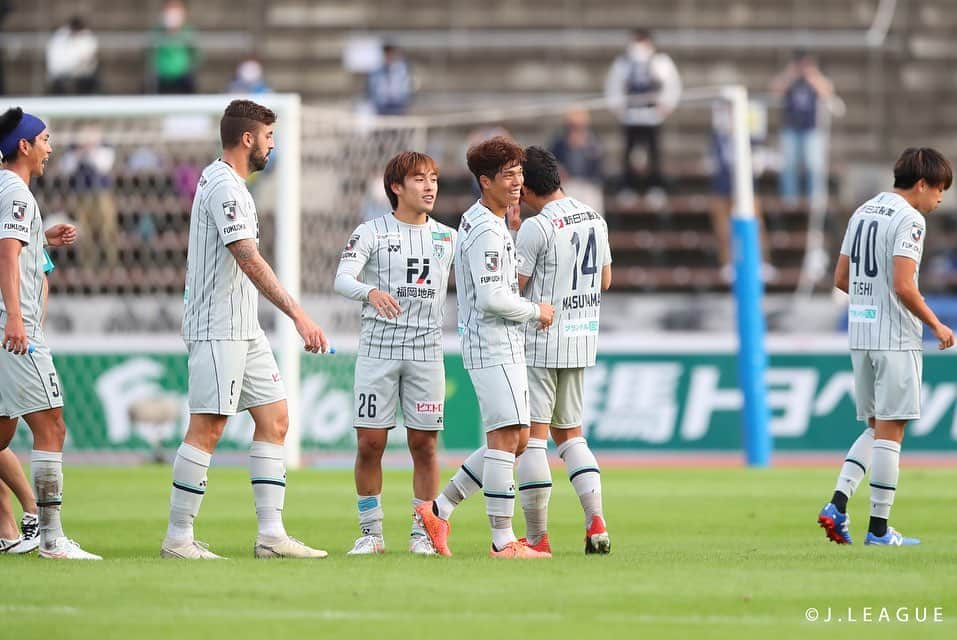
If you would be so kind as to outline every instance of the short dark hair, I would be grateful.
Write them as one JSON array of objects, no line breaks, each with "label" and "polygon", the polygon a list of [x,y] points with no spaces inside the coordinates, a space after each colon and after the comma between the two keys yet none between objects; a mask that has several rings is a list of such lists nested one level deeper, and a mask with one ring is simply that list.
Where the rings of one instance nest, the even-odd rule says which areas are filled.
[{"label": "short dark hair", "polygon": [[233,100],[226,108],[220,124],[220,132],[222,145],[224,149],[235,147],[241,142],[242,135],[247,132],[255,132],[261,125],[270,125],[276,122],[277,118],[276,114],[271,110],[250,100]]},{"label": "short dark hair", "polygon": [[653,42],[652,33],[648,30],[644,28],[634,28],[631,34],[633,40],[638,41],[646,41]]},{"label": "short dark hair", "polygon": [[940,152],[928,147],[908,148],[901,154],[894,167],[894,188],[909,189],[922,179],[930,186],[937,188],[949,189],[953,182],[953,171],[951,165]]},{"label": "short dark hair", "polygon": [[470,171],[476,179],[481,189],[480,176],[484,176],[494,181],[495,176],[506,167],[513,164],[522,162],[525,158],[524,150],[513,141],[503,136],[497,136],[478,143],[470,147],[467,152],[467,164]]},{"label": "short dark hair", "polygon": [[[9,109],[0,116],[0,140],[15,130],[22,120],[24,113],[21,107],[15,107]],[[11,163],[17,160],[19,153],[19,145],[17,144],[11,152],[3,156],[2,161],[5,163]],[[35,145],[36,136],[28,142]]]},{"label": "short dark hair", "polygon": [[525,149],[525,159],[522,163],[524,174],[524,186],[536,195],[540,197],[548,196],[561,188],[561,181],[558,161],[552,153],[539,146],[530,146]]},{"label": "short dark hair", "polygon": [[438,173],[438,167],[434,159],[426,154],[413,151],[405,151],[394,156],[387,164],[384,174],[383,180],[385,191],[393,209],[397,207],[398,197],[391,189],[393,184],[403,184],[404,179],[421,171],[426,173],[431,172]]}]

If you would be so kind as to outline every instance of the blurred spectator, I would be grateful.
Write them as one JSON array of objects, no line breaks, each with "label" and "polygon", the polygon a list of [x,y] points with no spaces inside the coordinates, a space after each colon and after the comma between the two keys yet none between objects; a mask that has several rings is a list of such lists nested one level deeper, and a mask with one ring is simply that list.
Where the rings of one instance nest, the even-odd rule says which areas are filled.
[{"label": "blurred spectator", "polygon": [[0,0],[0,95],[4,95],[6,93],[5,88],[5,75],[4,70],[5,64],[4,60],[5,58],[4,53],[6,49],[3,40],[3,36],[4,30],[3,25],[7,16],[11,12],[10,2],[7,0]]},{"label": "blurred spectator", "polygon": [[198,62],[198,54],[195,43],[196,35],[193,29],[187,23],[187,14],[185,5],[179,0],[168,0],[164,5],[162,16],[162,24],[154,28],[152,35],[151,67],[156,91],[161,94],[188,94],[196,92],[195,74]]},{"label": "blurred spectator", "polygon": [[[722,280],[730,284],[734,279],[733,257],[731,253],[730,222],[732,213],[734,190],[734,156],[732,134],[732,115],[730,105],[723,99],[712,104],[712,138],[710,148],[710,161],[712,177],[712,193],[710,211],[712,226],[715,235]],[[760,202],[755,194],[754,204],[755,214],[758,221],[762,256],[761,276],[764,281],[773,281],[778,273],[771,263],[766,231]],[[761,144],[763,136],[757,137],[752,126],[751,137],[752,149]],[[759,163],[755,162],[752,166],[755,173],[760,173]]]},{"label": "blurred spectator", "polygon": [[796,203],[800,193],[799,178],[802,173],[807,174],[807,196],[825,187],[823,172],[824,163],[822,142],[817,120],[819,100],[830,98],[833,94],[833,84],[820,70],[814,60],[806,51],[795,51],[793,59],[786,68],[772,83],[772,92],[782,99],[782,109],[781,149],[782,161],[780,176],[780,195],[791,203]]},{"label": "blurred spectator", "polygon": [[[664,186],[660,148],[660,130],[664,120],[676,109],[681,93],[681,80],[673,60],[666,54],[657,51],[649,32],[639,29],[634,31],[626,51],[613,62],[606,78],[605,94],[623,126],[624,146],[622,176],[622,186],[628,189],[643,189]],[[633,155],[636,146],[646,150],[645,175],[639,175]]]},{"label": "blurred spectator", "polygon": [[227,88],[227,92],[231,93],[248,94],[270,93],[272,90],[266,83],[264,79],[262,65],[255,57],[250,56],[245,59],[238,65],[235,76]]},{"label": "blurred spectator", "polygon": [[402,115],[406,113],[413,95],[413,86],[410,68],[401,50],[395,44],[385,43],[382,50],[383,56],[382,65],[370,74],[367,80],[366,97],[376,114],[381,115]]},{"label": "blurred spectator", "polygon": [[74,15],[67,24],[56,30],[48,42],[46,49],[46,56],[48,92],[55,95],[90,94],[97,90],[98,52],[98,40],[92,31],[88,29],[82,17]]},{"label": "blurred spectator", "polygon": [[104,265],[112,268],[118,265],[118,211],[113,195],[113,169],[116,157],[115,149],[104,141],[102,130],[96,125],[86,125],[78,132],[77,142],[69,147],[59,158],[58,170],[69,177],[70,185],[77,198],[75,216],[85,240],[77,245],[82,266],[88,268]]},{"label": "blurred spectator", "polygon": [[599,212],[603,211],[602,177],[602,150],[599,139],[590,128],[590,115],[586,109],[574,108],[566,112],[564,126],[560,134],[553,139],[548,148],[556,156],[562,171],[562,180],[566,193],[590,204]]}]

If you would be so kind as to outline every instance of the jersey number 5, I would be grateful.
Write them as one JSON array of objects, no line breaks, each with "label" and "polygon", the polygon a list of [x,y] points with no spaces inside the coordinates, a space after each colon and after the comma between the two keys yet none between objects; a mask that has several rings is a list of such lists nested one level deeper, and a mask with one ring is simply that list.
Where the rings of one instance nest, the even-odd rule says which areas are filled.
[{"label": "jersey number 5", "polygon": [[[855,266],[855,278],[860,276],[862,257],[865,276],[872,278],[878,276],[878,267],[876,253],[876,244],[878,228],[878,221],[871,221],[868,225],[865,233],[864,229],[865,221],[861,220],[858,225],[852,243],[850,260]],[[863,234],[863,257],[861,252],[862,236]]]},{"label": "jersey number 5", "polygon": [[[595,282],[595,275],[598,271],[597,264],[597,245],[595,231],[593,227],[589,232],[580,266],[580,271],[583,276],[592,275],[592,285],[594,288]],[[573,277],[572,290],[578,290],[578,276],[579,270],[578,257],[581,252],[581,241],[578,232],[574,232],[571,238],[571,242],[575,247],[575,262],[573,270]]]}]

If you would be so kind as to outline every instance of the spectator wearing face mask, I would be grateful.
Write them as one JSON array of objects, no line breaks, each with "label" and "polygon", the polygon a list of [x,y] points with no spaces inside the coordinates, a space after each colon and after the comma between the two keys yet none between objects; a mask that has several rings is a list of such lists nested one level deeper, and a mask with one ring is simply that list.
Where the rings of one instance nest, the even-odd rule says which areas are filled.
[{"label": "spectator wearing face mask", "polygon": [[[680,98],[682,85],[678,71],[671,57],[657,50],[650,32],[636,28],[626,51],[612,63],[606,78],[605,94],[622,125],[624,144],[622,171],[622,185],[627,189],[645,190],[652,187],[661,188],[664,184],[660,148],[660,131],[665,120],[675,109]],[[639,170],[634,154],[636,148],[644,148],[646,155],[643,170]]]},{"label": "spectator wearing face mask", "polygon": [[192,27],[187,24],[187,12],[182,0],[169,0],[165,3],[162,13],[162,24],[154,29],[152,36],[151,65],[155,90],[161,94],[190,94],[196,92],[196,81],[195,76],[199,60],[196,44],[196,34]]},{"label": "spectator wearing face mask", "polygon": [[272,90],[265,81],[263,75],[263,71],[261,63],[255,57],[248,57],[239,64],[234,77],[227,88],[227,92],[241,94],[253,94],[268,93]]}]

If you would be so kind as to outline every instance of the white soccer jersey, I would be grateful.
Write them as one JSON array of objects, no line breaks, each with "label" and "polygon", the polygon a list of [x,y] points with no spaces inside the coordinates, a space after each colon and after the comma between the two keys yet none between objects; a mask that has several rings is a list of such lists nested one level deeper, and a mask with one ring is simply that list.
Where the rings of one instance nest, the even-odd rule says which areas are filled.
[{"label": "white soccer jersey", "polygon": [[[430,218],[424,225],[412,225],[401,222],[391,213],[357,226],[342,252],[335,283],[336,292],[362,302],[359,355],[390,360],[442,361],[442,328],[449,277],[456,241],[455,230]],[[389,293],[399,302],[402,311],[395,320],[380,316],[367,299],[373,288]]]},{"label": "white soccer jersey", "polygon": [[894,290],[893,279],[894,256],[904,256],[912,259],[919,265],[914,277],[916,282],[922,255],[925,231],[925,218],[899,195],[885,192],[870,200],[857,209],[850,219],[840,252],[850,258],[849,297],[849,343],[851,349],[884,350],[922,350],[922,328],[920,320],[904,306]]},{"label": "white soccer jersey", "polygon": [[186,341],[209,340],[251,340],[263,333],[258,318],[259,291],[242,270],[226,246],[244,238],[259,241],[259,223],[254,201],[243,180],[229,164],[219,159],[205,168],[199,180],[191,211],[184,300],[183,335]]},{"label": "white soccer jersey", "polygon": [[[28,337],[35,338],[41,334],[42,292],[45,259],[43,250],[44,242],[43,224],[38,206],[34,197],[22,179],[10,170],[0,170],[0,239],[16,239],[23,243],[19,259],[19,276],[20,286],[19,295],[20,311]],[[1,297],[0,300],[0,327],[5,325],[7,313]]]},{"label": "white soccer jersey", "polygon": [[458,310],[458,321],[464,365],[467,370],[506,364],[525,364],[523,324],[540,316],[539,307],[519,296],[517,262],[513,243],[504,219],[497,216],[478,201],[462,217],[459,228],[458,248],[455,264]]},{"label": "white soccer jersey", "polygon": [[601,271],[612,262],[606,222],[592,208],[570,197],[547,203],[539,214],[526,220],[520,229],[516,240],[518,256],[518,274],[529,278],[525,293],[530,300],[551,303],[555,309],[555,318],[549,330],[539,331],[529,324],[524,332],[527,366],[547,368],[574,368],[595,366],[601,297]]}]

